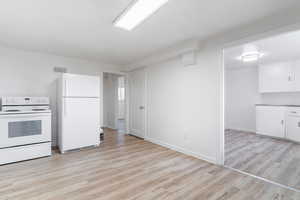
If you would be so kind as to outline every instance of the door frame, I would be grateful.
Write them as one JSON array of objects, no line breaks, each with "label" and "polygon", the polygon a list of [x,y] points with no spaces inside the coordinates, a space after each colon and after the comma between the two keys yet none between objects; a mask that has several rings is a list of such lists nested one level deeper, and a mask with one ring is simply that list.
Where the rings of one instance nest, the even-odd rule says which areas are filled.
[{"label": "door frame", "polygon": [[217,134],[217,157],[216,164],[220,165],[225,166],[225,91],[225,49],[241,45],[255,41],[260,40],[266,39],[271,37],[278,36],[289,33],[290,32],[299,31],[300,29],[300,23],[296,23],[298,24],[295,24],[284,26],[280,28],[271,29],[271,30],[260,33],[255,34],[233,41],[226,43],[225,44],[221,46],[222,52],[221,51],[222,56],[222,60],[221,71],[219,75],[220,77],[220,89],[219,93],[220,97],[220,112],[219,119],[220,123],[219,130],[219,134]]},{"label": "door frame", "polygon": [[[125,134],[128,134],[129,132],[129,97],[128,92],[129,94],[128,81],[128,73],[124,72],[108,71],[102,71],[100,77],[101,77],[101,81],[100,94],[102,98],[101,99],[101,103],[100,107],[101,111],[101,117],[100,115],[101,121],[101,126],[105,125],[104,124],[104,74],[107,73],[116,75],[123,76],[125,80],[125,118]],[[115,116],[115,122],[116,120],[117,116],[116,118]]]}]

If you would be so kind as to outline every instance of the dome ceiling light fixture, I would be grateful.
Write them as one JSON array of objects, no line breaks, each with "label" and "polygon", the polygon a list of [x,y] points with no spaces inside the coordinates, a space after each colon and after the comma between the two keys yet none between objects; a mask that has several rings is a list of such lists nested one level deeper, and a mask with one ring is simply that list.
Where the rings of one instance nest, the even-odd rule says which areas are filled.
[{"label": "dome ceiling light fixture", "polygon": [[238,57],[238,60],[240,60],[244,62],[252,62],[257,61],[264,56],[264,53],[261,53],[255,45],[253,45],[247,44],[249,45],[245,45],[242,55]]}]

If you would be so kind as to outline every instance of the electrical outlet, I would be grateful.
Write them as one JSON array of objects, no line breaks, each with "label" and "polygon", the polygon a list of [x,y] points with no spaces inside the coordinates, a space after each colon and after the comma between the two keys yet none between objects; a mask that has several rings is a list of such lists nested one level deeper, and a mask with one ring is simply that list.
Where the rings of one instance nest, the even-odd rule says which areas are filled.
[{"label": "electrical outlet", "polygon": [[184,131],[184,139],[185,141],[189,139],[189,135],[188,131]]}]

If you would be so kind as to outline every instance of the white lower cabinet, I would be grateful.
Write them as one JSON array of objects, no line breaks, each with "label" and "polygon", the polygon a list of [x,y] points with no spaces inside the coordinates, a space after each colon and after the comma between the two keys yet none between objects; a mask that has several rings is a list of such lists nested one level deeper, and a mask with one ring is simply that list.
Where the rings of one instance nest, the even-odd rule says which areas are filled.
[{"label": "white lower cabinet", "polygon": [[256,133],[259,134],[264,135],[281,138],[285,137],[285,112],[286,108],[285,107],[273,106],[257,106],[256,109]]},{"label": "white lower cabinet", "polygon": [[295,141],[300,142],[300,109],[288,109],[286,116],[286,137],[287,139]]},{"label": "white lower cabinet", "polygon": [[265,135],[278,138],[285,138],[293,141],[300,142],[300,108],[298,107],[273,106],[256,106],[256,133],[258,134]]}]

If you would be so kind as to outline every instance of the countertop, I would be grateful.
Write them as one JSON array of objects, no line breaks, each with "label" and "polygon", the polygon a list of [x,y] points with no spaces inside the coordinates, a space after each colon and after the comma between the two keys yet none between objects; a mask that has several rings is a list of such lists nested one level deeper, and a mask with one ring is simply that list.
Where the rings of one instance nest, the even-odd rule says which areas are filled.
[{"label": "countertop", "polygon": [[285,105],[271,104],[254,104],[257,106],[272,106],[285,107],[300,107],[300,105]]}]

